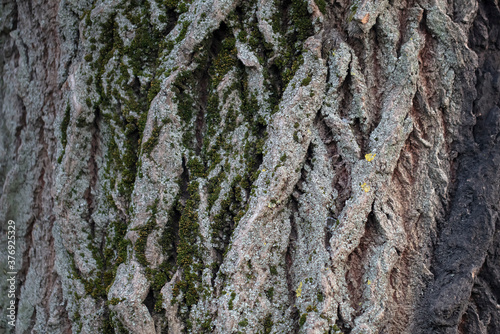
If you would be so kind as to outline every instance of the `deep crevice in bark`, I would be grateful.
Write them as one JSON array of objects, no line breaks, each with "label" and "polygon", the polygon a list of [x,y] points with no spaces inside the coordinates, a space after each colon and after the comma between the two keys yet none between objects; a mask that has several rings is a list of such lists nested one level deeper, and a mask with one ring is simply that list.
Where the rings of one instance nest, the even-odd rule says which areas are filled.
[{"label": "deep crevice in bark", "polygon": [[[458,159],[456,190],[450,195],[451,203],[448,217],[439,234],[440,241],[436,249],[433,267],[435,279],[428,292],[434,290],[428,304],[430,313],[426,322],[429,329],[438,332],[444,332],[449,328],[457,328],[462,331],[466,329],[481,332],[484,325],[477,315],[475,303],[467,308],[467,303],[474,294],[474,288],[478,270],[483,267],[488,249],[494,245],[498,205],[500,198],[500,185],[495,175],[500,167],[500,151],[498,147],[497,137],[500,132],[500,109],[493,106],[500,102],[498,94],[486,78],[489,73],[499,71],[499,54],[494,43],[490,44],[488,37],[477,33],[491,30],[497,21],[498,6],[491,7],[487,0],[479,3],[480,9],[470,36],[470,43],[479,56],[480,66],[476,73],[476,89],[478,93],[473,109],[476,119],[476,125],[471,130],[466,121],[464,135],[455,146],[462,152]],[[457,293],[452,301],[445,298],[445,293],[452,289]],[[467,107],[467,100],[463,103]],[[465,86],[465,91],[469,88]]]}]

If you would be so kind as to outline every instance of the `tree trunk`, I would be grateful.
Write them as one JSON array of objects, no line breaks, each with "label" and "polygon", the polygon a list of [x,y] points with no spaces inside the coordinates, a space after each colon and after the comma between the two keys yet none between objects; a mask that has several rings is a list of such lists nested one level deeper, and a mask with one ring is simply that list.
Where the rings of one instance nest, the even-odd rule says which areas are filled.
[{"label": "tree trunk", "polygon": [[[16,276],[15,298],[7,294],[12,281],[1,279],[1,330],[18,333],[500,333],[500,224],[498,215],[500,199],[500,9],[498,0],[347,1],[343,0],[4,0],[1,9],[0,221],[3,277]],[[15,266],[7,264],[8,226],[16,225]],[[15,327],[8,316],[10,302],[15,303]]]}]

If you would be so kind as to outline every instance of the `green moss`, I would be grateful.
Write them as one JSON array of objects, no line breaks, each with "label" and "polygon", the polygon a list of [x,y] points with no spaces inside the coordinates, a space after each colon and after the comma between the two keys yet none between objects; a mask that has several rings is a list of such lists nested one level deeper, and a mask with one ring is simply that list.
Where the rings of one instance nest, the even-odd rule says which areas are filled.
[{"label": "green moss", "polygon": [[208,98],[207,105],[206,117],[207,127],[207,131],[206,138],[208,139],[215,135],[216,131],[221,120],[219,110],[219,101],[218,94],[213,94]]},{"label": "green moss", "polygon": [[263,323],[264,329],[264,334],[269,334],[272,332],[272,328],[274,324],[272,320],[272,315],[270,314],[268,314],[264,320],[264,325]]},{"label": "green moss", "polygon": [[151,274],[156,277],[153,279],[158,286],[159,291],[164,284],[163,279],[170,280],[176,269],[176,247],[178,241],[177,230],[177,223],[182,214],[183,208],[179,201],[179,197],[176,197],[168,213],[168,219],[167,223],[164,227],[160,240],[160,245],[161,245],[164,257],[164,261],[160,266],[158,271]]},{"label": "green moss", "polygon": [[272,286],[271,288],[265,291],[267,297],[272,303],[274,294],[274,289]]},{"label": "green moss", "polygon": [[276,266],[270,266],[270,273],[273,275],[278,275],[278,272]]},{"label": "green moss", "polygon": [[303,313],[305,314],[302,314],[299,320],[299,325],[302,327],[305,323],[307,319],[307,313]]},{"label": "green moss", "polygon": [[203,329],[205,333],[209,333],[213,332],[212,325],[212,318],[211,320],[210,315],[208,315],[205,320],[201,323],[201,325],[202,331]]},{"label": "green moss", "polygon": [[146,258],[145,253],[146,245],[148,236],[153,230],[156,226],[156,216],[158,204],[158,198],[152,205],[148,207],[151,215],[146,224],[140,227],[135,229],[138,233],[139,236],[137,240],[134,245],[135,254],[137,259],[139,263],[146,267],[148,267],[149,264]]},{"label": "green moss", "polygon": [[114,264],[115,268],[112,270],[116,270],[117,266],[125,261],[127,256],[127,248],[129,244],[129,240],[125,239],[125,235],[127,231],[127,224],[122,221],[114,221],[110,227],[113,232],[113,236],[111,239],[111,244],[109,248],[115,251],[115,259]]},{"label": "green moss", "polygon": [[[124,238],[127,229],[126,224],[114,221],[110,225],[110,231],[113,236],[110,243],[106,244],[104,248],[100,249],[92,243],[92,238],[90,238],[90,243],[87,247],[92,253],[92,255],[96,262],[97,269],[94,273],[93,277],[85,278],[78,274],[73,257],[71,264],[74,279],[80,279],[84,286],[85,293],[92,296],[95,300],[107,300],[107,292],[114,279],[118,265],[123,262],[126,255],[126,250],[129,243]],[[118,300],[111,300],[112,304]]]},{"label": "green moss", "polygon": [[237,324],[242,327],[246,327],[248,324],[248,319],[245,319],[241,321]]},{"label": "green moss", "polygon": [[133,130],[126,131],[126,135],[128,131],[129,136],[127,136],[124,145],[125,150],[122,157],[123,167],[121,171],[121,175],[122,177],[120,182],[118,185],[118,190],[121,195],[126,196],[126,198],[130,198],[135,183],[135,179],[137,171],[137,160],[138,134],[134,125]]},{"label": "green moss", "polygon": [[162,23],[168,23],[168,19],[167,16],[166,16],[162,14],[161,14],[159,15],[158,16],[158,20]]},{"label": "green moss", "polygon": [[306,312],[314,312],[312,311],[316,312],[318,311],[316,306],[310,305],[308,305],[306,309]]},{"label": "green moss", "polygon": [[177,77],[173,85],[175,94],[174,101],[177,102],[177,106],[178,108],[177,113],[181,119],[184,123],[188,123],[192,119],[194,112],[194,100],[188,90],[190,88],[189,84],[192,80],[193,73],[188,71],[182,71]]},{"label": "green moss", "polygon": [[[231,107],[227,112],[225,122],[225,126],[223,130],[223,133],[227,133],[232,132],[235,130],[236,126],[236,120],[237,116],[236,111],[235,109]],[[231,148],[231,146],[228,147]]]},{"label": "green moss", "polygon": [[162,42],[161,47],[163,49],[164,55],[168,55],[173,49],[175,45],[175,42],[171,40],[167,40],[167,41]]},{"label": "green moss", "polygon": [[301,81],[301,86],[305,86],[309,85],[310,81],[311,83],[312,78],[312,74],[309,74],[308,76]]},{"label": "green moss", "polygon": [[116,298],[111,298],[113,299],[109,300],[109,304],[114,305],[116,305],[123,300],[120,299],[115,297]]},{"label": "green moss", "polygon": [[286,153],[285,153],[280,157],[280,161],[282,162],[285,162],[287,158]]},{"label": "green moss", "polygon": [[182,303],[181,303],[189,308],[197,303],[199,299],[199,293],[198,289],[199,281],[199,275],[191,271],[183,273],[183,280],[176,283],[173,289],[173,294],[176,298],[182,290],[184,299]]},{"label": "green moss", "polygon": [[[155,303],[154,307],[154,311],[158,313],[162,312],[163,308],[163,300],[162,298],[158,298]],[[160,295],[161,297],[161,294]]]},{"label": "green moss", "polygon": [[159,135],[161,131],[161,127],[156,124],[155,125],[153,129],[151,135],[148,139],[143,145],[143,153],[147,154],[149,155],[157,144],[158,144],[158,141]]},{"label": "green moss", "polygon": [[[99,95],[99,100],[96,104],[100,110],[108,108],[110,103],[109,95],[113,93],[104,91],[102,79],[106,65],[115,53],[123,54],[123,43],[120,38],[118,32],[118,25],[115,21],[116,14],[112,14],[101,26],[101,33],[98,41],[103,45],[99,51],[99,56],[94,65],[96,69],[95,80],[96,90]],[[133,120],[127,119],[124,125],[122,121],[118,122],[119,126],[123,124],[127,137],[127,141],[125,147],[124,157],[120,157],[121,164],[108,163],[108,169],[115,167],[123,167],[126,169],[120,170],[123,176],[119,186],[122,194],[130,194],[135,178],[136,167],[135,165],[137,158],[137,137],[133,132],[133,128],[136,125],[128,123]],[[104,121],[109,120],[110,117],[104,114]],[[117,116],[116,120],[121,120]],[[116,98],[120,97],[116,94]]]},{"label": "green moss", "polygon": [[349,21],[347,22],[351,22],[355,15],[357,11],[358,7],[357,3],[354,3],[351,8],[350,10],[351,12],[347,20]]},{"label": "green moss", "polygon": [[[241,195],[242,189],[243,177],[237,175],[233,180],[225,197],[220,203],[220,209],[213,219],[214,222],[211,227],[212,231],[212,241],[216,249],[221,253],[226,253],[228,248],[231,235],[236,225],[247,210],[247,208],[243,202],[243,199]],[[209,201],[213,199],[209,197]],[[224,167],[228,169],[231,167]]]},{"label": "green moss", "polygon": [[181,14],[188,11],[189,9],[190,4],[191,0],[156,0],[157,4],[165,6],[167,10],[174,10],[179,14]]},{"label": "green moss", "polygon": [[[290,6],[285,5],[285,0],[275,0],[274,4],[276,8],[275,13],[272,18],[272,24],[273,30],[282,35],[279,39],[281,53],[275,57],[274,63],[279,69],[279,77],[274,79],[280,83],[281,88],[273,91],[271,83],[269,86],[272,93],[269,103],[277,108],[277,106],[282,93],[295,74],[297,70],[303,62],[302,51],[302,45],[306,38],[313,34],[313,28],[311,18],[307,8],[307,2],[300,0],[292,0]],[[264,72],[265,77],[273,78]],[[283,20],[287,17],[292,20]]]},{"label": "green moss", "polygon": [[200,197],[198,192],[199,184],[197,181],[191,181],[187,188],[189,196],[183,209],[179,222],[179,239],[177,251],[177,265],[183,269],[183,280],[174,285],[173,294],[176,298],[182,290],[185,304],[188,308],[197,303],[200,294],[199,287],[201,279],[199,271],[201,270],[201,261],[198,246],[199,230],[197,209],[200,201]]},{"label": "green moss", "polygon": [[118,24],[115,20],[116,14],[112,14],[100,27],[101,29],[101,33],[99,37],[99,41],[103,46],[99,51],[98,59],[94,62],[94,67],[96,67],[96,89],[102,100],[107,104],[107,99],[104,98],[104,93],[102,83],[102,76],[104,73],[106,64],[107,64],[115,52],[115,51],[123,48],[123,43],[119,35],[118,30]]},{"label": "green moss", "polygon": [[236,294],[237,293],[233,292],[232,291],[231,296],[228,303],[228,308],[229,310],[233,310],[233,302],[236,296]]},{"label": "green moss", "polygon": [[210,210],[219,196],[221,189],[221,184],[225,178],[226,176],[225,172],[221,171],[218,175],[208,180],[207,186],[208,202],[208,210]]},{"label": "green moss", "polygon": [[61,141],[63,148],[65,148],[67,144],[67,130],[69,125],[70,119],[70,108],[69,101],[65,110],[64,116],[60,126],[61,136]]},{"label": "green moss", "polygon": [[118,319],[113,311],[108,313],[108,318],[103,321],[103,325],[100,329],[100,333],[105,334],[128,334],[130,333]]},{"label": "green moss", "polygon": [[191,23],[187,21],[183,21],[185,22],[182,22],[182,27],[179,34],[175,40],[176,43],[180,43],[185,37],[187,33],[188,28],[190,24]]},{"label": "green moss", "polygon": [[210,74],[211,76],[211,83],[212,87],[216,88],[222,80],[225,75],[237,64],[237,56],[236,58],[237,51],[235,45],[235,37],[231,37],[223,40],[222,45],[222,49],[218,54],[213,61],[213,66]]},{"label": "green moss", "polygon": [[197,157],[193,157],[188,161],[187,166],[189,169],[191,175],[196,178],[197,177],[202,177],[202,178],[207,176],[207,171],[202,161]]},{"label": "green moss", "polygon": [[[177,256],[175,260],[175,266],[182,268],[183,273],[182,280],[176,283],[173,289],[174,298],[171,303],[178,302],[176,299],[182,291],[183,301],[178,301],[189,308],[198,302],[201,292],[201,275],[202,263],[198,249],[199,237],[198,215],[197,210],[200,200],[198,192],[199,183],[195,181],[191,181],[187,188],[188,197],[183,207],[178,198],[175,200],[174,205],[169,213],[169,226],[166,227],[163,235],[161,241],[166,257],[163,265],[164,271],[168,276],[155,277],[159,280],[158,288],[162,287],[166,281],[165,278],[171,279],[171,275],[175,270],[174,265],[170,262],[173,256],[177,244]],[[174,223],[178,219],[179,228],[177,237],[176,235]]]},{"label": "green moss", "polygon": [[159,31],[150,24],[147,17],[143,17],[139,22],[136,30],[135,31],[135,35],[129,46],[124,50],[129,58],[129,62],[132,68],[134,75],[141,75],[144,67],[151,67],[155,65],[159,52],[159,42],[162,37]]},{"label": "green moss", "polygon": [[[116,18],[116,12],[109,16],[100,27],[101,32],[98,40],[101,46],[98,52],[98,58],[92,65],[95,70],[94,83],[100,99],[93,104],[104,111],[103,115],[104,121],[114,120],[113,128],[122,133],[126,140],[119,155],[121,163],[109,163],[109,173],[117,175],[118,183],[117,189],[122,196],[129,198],[132,192],[138,167],[139,152],[150,103],[160,88],[159,82],[155,75],[158,64],[160,42],[163,38],[162,33],[153,26],[145,13],[150,10],[148,2],[131,1],[127,6],[125,15],[135,25],[135,35],[129,46],[125,47],[119,35],[119,28]],[[106,91],[103,82],[106,66],[112,57],[117,58],[117,68],[108,72],[106,76]],[[153,74],[150,81],[143,84],[137,77],[146,71]],[[153,136],[146,146],[146,152],[150,152],[154,144],[156,136]],[[114,85],[120,85],[125,94],[119,92],[116,88],[110,89]],[[118,105],[111,106],[111,100],[118,100]],[[126,55],[127,62],[122,59]],[[120,75],[115,79],[115,73]],[[131,86],[130,80],[134,82]],[[117,160],[115,156],[112,160]]]},{"label": "green moss", "polygon": [[160,81],[156,78],[152,80],[150,88],[147,96],[148,104],[151,104],[152,101],[156,96],[159,92],[161,88]]},{"label": "green moss", "polygon": [[246,42],[247,38],[247,34],[245,30],[240,30],[240,31],[237,36],[238,40],[243,43]]},{"label": "green moss", "polygon": [[297,32],[297,36],[299,40],[304,40],[308,37],[313,34],[313,28],[311,18],[308,12],[308,6],[306,1],[302,0],[291,0],[292,4],[291,3],[292,11],[292,21],[296,28]]},{"label": "green moss", "polygon": [[177,8],[179,13],[181,14],[187,12],[189,10],[189,6],[184,2],[183,3],[182,1],[178,3]]},{"label": "green moss", "polygon": [[64,148],[61,154],[58,158],[57,161],[59,165],[62,161],[63,157],[65,153],[65,152]]},{"label": "green moss", "polygon": [[315,0],[315,2],[317,5],[322,14],[326,15],[326,10],[327,4],[325,0]]},{"label": "green moss", "polygon": [[[140,161],[140,150],[143,145],[148,152],[155,145],[160,128],[155,125],[151,139],[141,145],[143,133],[150,104],[160,89],[159,80],[156,75],[160,50],[160,42],[164,37],[165,31],[161,32],[157,30],[146,14],[150,11],[148,2],[134,0],[117,6],[115,12],[101,20],[102,24],[94,26],[87,12],[86,18],[89,31],[95,32],[90,40],[92,53],[85,56],[93,72],[86,82],[87,86],[94,85],[98,97],[84,101],[96,114],[102,116],[100,125],[109,134],[108,139],[104,175],[107,180],[104,198],[109,201],[110,215],[117,215],[112,211],[117,210],[114,198],[119,198],[128,215],[132,214],[133,210],[129,203]],[[113,221],[107,226],[105,240],[96,240],[89,234],[89,248],[96,262],[96,270],[86,277],[80,277],[87,293],[98,301],[107,299],[107,292],[114,279],[118,265],[127,259],[130,242],[125,239],[128,216],[123,219]],[[159,304],[157,291],[169,278],[171,270],[167,262],[154,270],[146,270],[146,274],[155,293],[156,305]],[[127,48],[120,37],[118,23],[116,19],[121,9],[133,24],[135,36]],[[134,247],[142,263],[147,263],[141,248],[154,224],[154,213],[140,233],[139,242]],[[104,333],[125,332],[120,323],[112,320],[110,315],[100,330]],[[172,26],[177,17],[170,12],[165,11]],[[79,126],[89,126],[83,118],[74,122]],[[143,78],[137,78],[147,72],[150,79],[145,83]],[[67,140],[66,135],[62,135],[61,139],[65,147]],[[67,126],[61,125],[61,132],[66,132]],[[175,11],[179,2],[175,1]],[[66,122],[69,123],[69,110]],[[109,63],[113,57],[113,66]],[[110,300],[114,304],[118,300]]]},{"label": "green moss", "polygon": [[192,129],[186,129],[183,134],[182,137],[182,142],[184,147],[190,149],[192,149],[194,145],[194,143],[193,141],[195,137],[193,132]]}]

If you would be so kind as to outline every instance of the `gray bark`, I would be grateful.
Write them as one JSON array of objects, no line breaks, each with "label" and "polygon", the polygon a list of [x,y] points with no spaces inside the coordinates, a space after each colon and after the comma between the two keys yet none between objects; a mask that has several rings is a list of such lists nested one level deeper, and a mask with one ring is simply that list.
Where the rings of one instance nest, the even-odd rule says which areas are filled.
[{"label": "gray bark", "polygon": [[9,281],[0,280],[0,330],[18,333],[500,333],[500,182],[497,176],[500,163],[500,9],[498,0],[337,1],[323,0],[84,0],[3,0],[1,7],[0,36],[0,130],[0,204],[2,271],[7,278],[7,221],[16,222],[16,327],[8,325]]}]

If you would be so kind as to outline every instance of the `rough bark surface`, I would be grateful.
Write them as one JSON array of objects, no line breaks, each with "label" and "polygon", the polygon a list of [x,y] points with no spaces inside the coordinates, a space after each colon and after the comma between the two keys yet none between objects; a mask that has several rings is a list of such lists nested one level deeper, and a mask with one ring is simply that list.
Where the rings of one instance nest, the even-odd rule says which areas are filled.
[{"label": "rough bark surface", "polygon": [[[500,178],[500,9],[498,0],[335,0],[16,0],[2,0],[0,27],[0,210],[2,255],[7,248],[6,221],[17,222],[17,258],[16,327],[10,327],[5,316],[0,321],[2,332],[29,333],[500,333]],[[0,299],[1,314],[6,314],[7,294],[2,292]],[[2,278],[0,288],[6,292],[8,282]],[[3,257],[2,272],[8,271]]]}]

